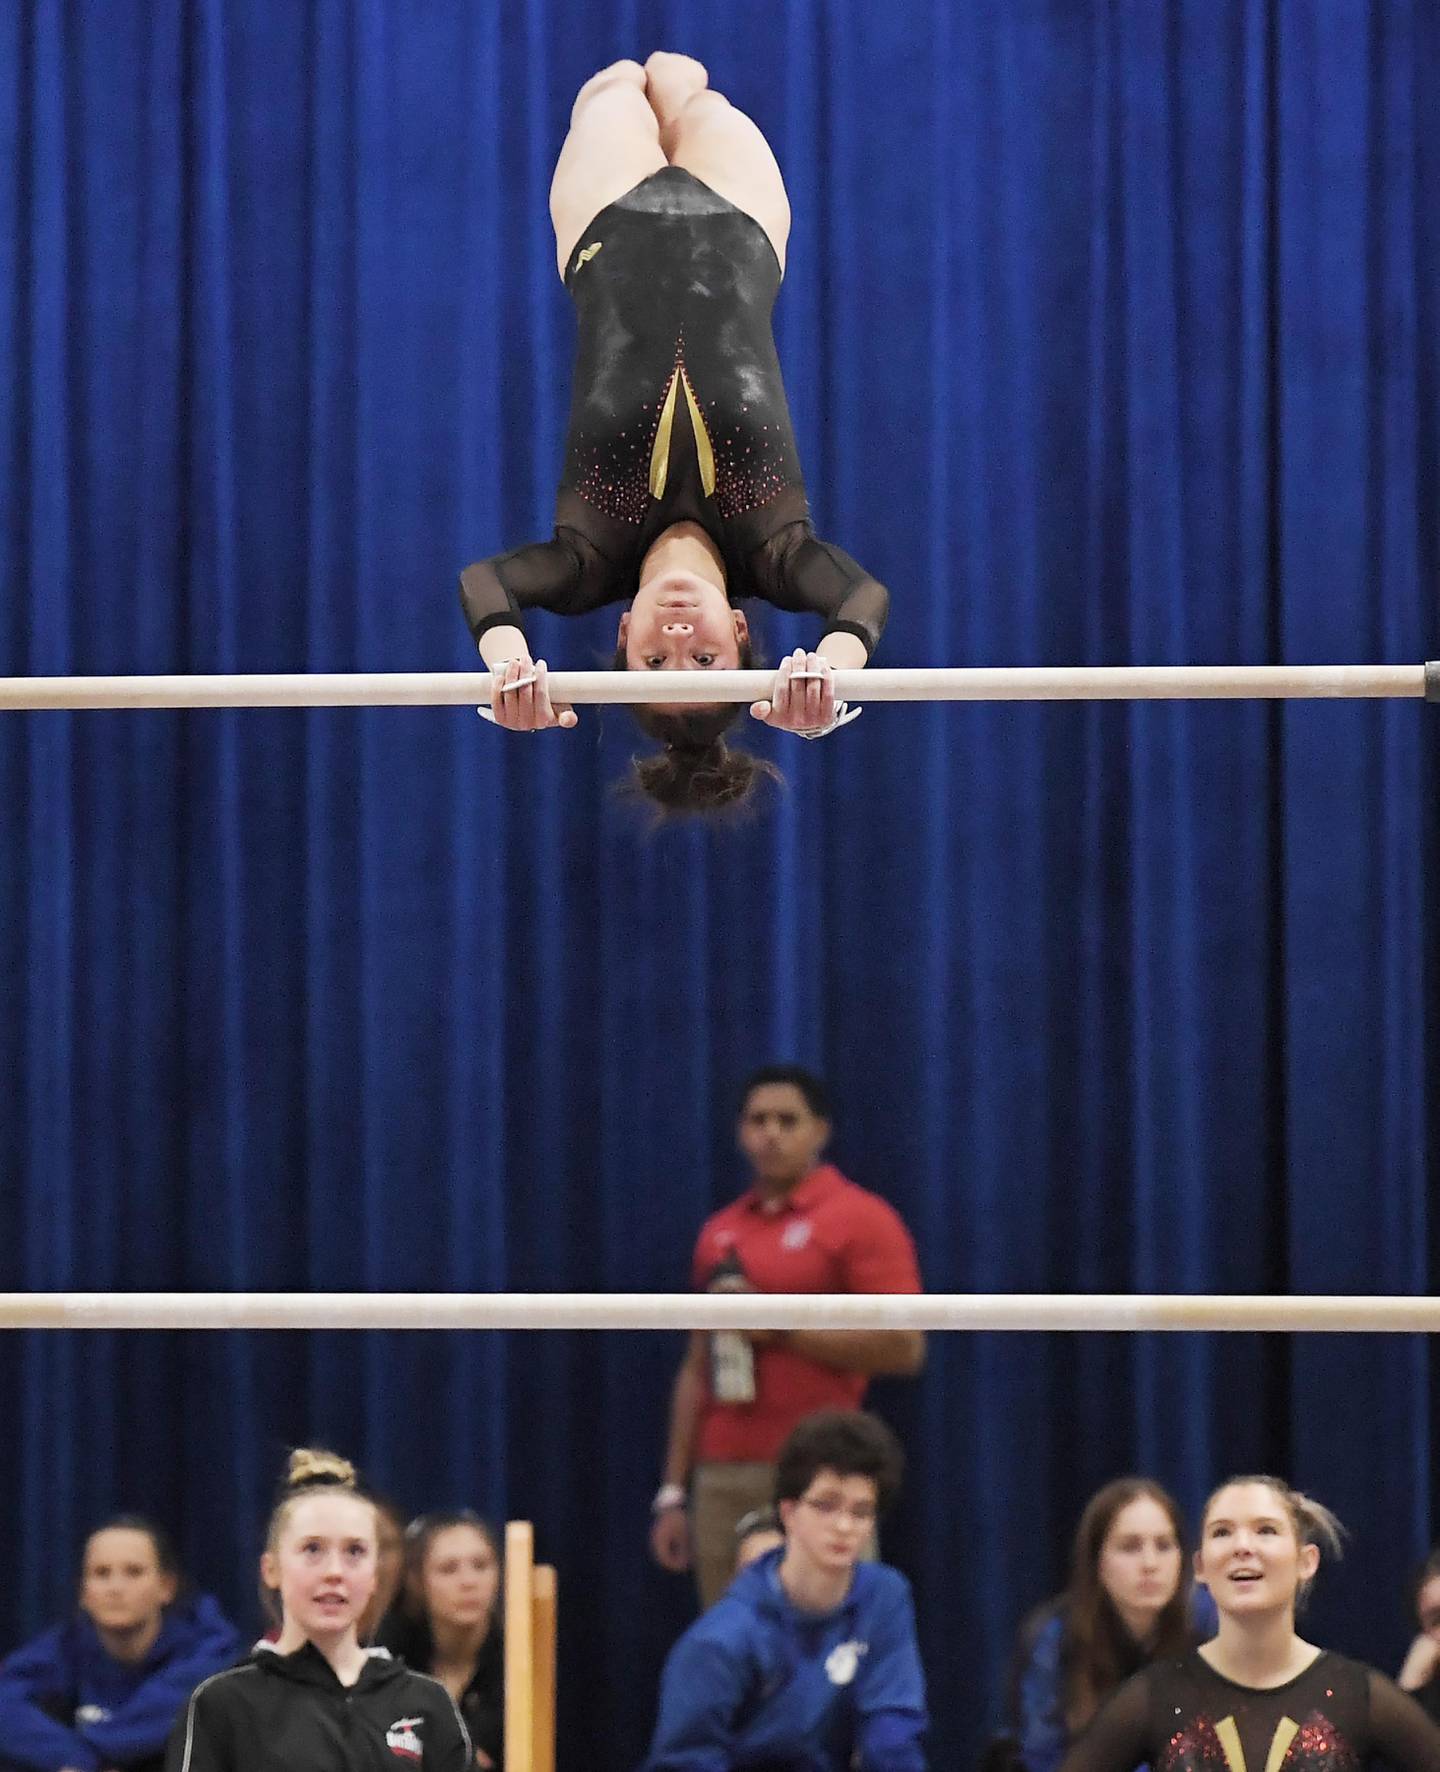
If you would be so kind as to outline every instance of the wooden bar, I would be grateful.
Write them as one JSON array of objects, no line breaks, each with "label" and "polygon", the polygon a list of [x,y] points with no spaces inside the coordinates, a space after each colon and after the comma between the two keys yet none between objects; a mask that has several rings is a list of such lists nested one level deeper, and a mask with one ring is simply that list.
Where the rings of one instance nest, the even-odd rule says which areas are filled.
[{"label": "wooden bar", "polygon": [[505,1605],[504,1688],[505,1736],[505,1763],[507,1772],[534,1772],[535,1701],[534,1533],[529,1521],[511,1521],[506,1525],[504,1581]]}]

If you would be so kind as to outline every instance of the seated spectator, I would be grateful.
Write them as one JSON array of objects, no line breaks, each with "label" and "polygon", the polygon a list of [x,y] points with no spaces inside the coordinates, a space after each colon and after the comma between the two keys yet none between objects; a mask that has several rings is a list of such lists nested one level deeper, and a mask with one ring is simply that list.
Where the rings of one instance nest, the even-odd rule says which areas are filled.
[{"label": "seated spectator", "polygon": [[156,1525],[136,1515],[115,1516],[90,1536],[83,1551],[77,1614],[0,1662],[0,1733],[5,1767],[30,1772],[159,1772],[170,1728],[195,1685],[235,1659],[240,1647],[236,1632],[209,1596],[185,1593],[171,1541]]},{"label": "seated spectator", "polygon": [[478,1767],[499,1769],[503,1763],[504,1657],[500,1610],[501,1556],[495,1533],[485,1521],[468,1510],[422,1516],[410,1525],[405,1538],[404,1579],[399,1600],[382,1632],[382,1643],[410,1666],[442,1682],[457,1705],[470,1736]]},{"label": "seated spectator", "polygon": [[1411,1587],[1411,1615],[1419,1630],[1398,1676],[1398,1683],[1403,1690],[1409,1691],[1433,1720],[1440,1724],[1440,1549],[1432,1552],[1415,1577]]},{"label": "seated spectator", "polygon": [[1213,1631],[1213,1605],[1207,1601],[1200,1607],[1204,1626],[1198,1630],[1192,1616],[1190,1568],[1178,1506],[1164,1488],[1144,1478],[1124,1477],[1106,1485],[1089,1500],[1076,1531],[1069,1584],[1064,1593],[1032,1614],[1021,1627],[1014,1692],[1016,1748],[1025,1772],[1055,1772],[1071,1743],[1115,1689],[1154,1658],[1182,1655]]},{"label": "seated spectator", "polygon": [[686,1631],[667,1658],[647,1772],[726,1772],[747,1767],[786,1772],[923,1772],[926,1761],[919,1740],[928,1720],[908,1582],[894,1568],[861,1561],[861,1550],[898,1485],[904,1457],[892,1433],[873,1416],[850,1410],[825,1410],[798,1424],[778,1451],[775,1496],[786,1539],[740,1573],[721,1598]]},{"label": "seated spectator", "polygon": [[784,1545],[785,1537],[778,1513],[772,1505],[752,1510],[741,1517],[735,1529],[736,1546],[735,1570],[737,1574],[769,1551]]}]

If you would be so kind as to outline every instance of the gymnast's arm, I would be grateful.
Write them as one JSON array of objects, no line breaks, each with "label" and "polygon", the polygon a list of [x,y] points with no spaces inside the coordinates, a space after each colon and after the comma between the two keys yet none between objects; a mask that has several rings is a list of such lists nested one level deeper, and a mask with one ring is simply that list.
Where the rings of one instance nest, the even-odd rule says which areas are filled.
[{"label": "gymnast's arm", "polygon": [[1149,1737],[1149,1676],[1143,1670],[1122,1685],[1072,1744],[1061,1763],[1060,1772],[1129,1772],[1152,1758]]},{"label": "gymnast's arm", "polygon": [[[820,614],[827,624],[815,651],[807,658],[798,653],[782,665],[772,703],[756,703],[751,710],[758,719],[793,730],[830,729],[836,717],[831,670],[863,670],[880,637],[888,615],[889,597],[885,588],[842,550],[816,537],[807,521],[787,525],[756,550],[752,558],[755,593],[782,609]],[[791,689],[790,672],[817,672],[820,678]]]},{"label": "gymnast's arm", "polygon": [[533,662],[523,627],[524,612],[534,607],[565,615],[583,614],[609,600],[611,568],[604,556],[577,530],[559,526],[552,541],[528,545],[468,566],[459,576],[462,610],[484,661],[494,674],[491,709],[496,723],[512,730],[537,730],[555,726],[574,727],[577,718],[569,707],[552,707],[545,683],[545,664]]},{"label": "gymnast's arm", "polygon": [[1415,1699],[1377,1671],[1372,1669],[1368,1673],[1371,1748],[1386,1764],[1400,1772],[1440,1772],[1440,1730]]}]

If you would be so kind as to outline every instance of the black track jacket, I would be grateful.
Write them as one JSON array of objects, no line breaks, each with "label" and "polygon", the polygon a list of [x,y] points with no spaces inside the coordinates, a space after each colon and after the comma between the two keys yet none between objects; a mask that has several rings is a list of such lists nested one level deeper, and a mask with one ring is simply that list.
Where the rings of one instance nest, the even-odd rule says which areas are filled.
[{"label": "black track jacket", "polygon": [[416,1673],[381,1650],[372,1650],[355,1686],[343,1687],[325,1658],[309,1643],[288,1656],[263,1647],[239,1666],[211,1677],[196,1688],[173,1730],[166,1754],[166,1772],[427,1772],[474,1772],[475,1759],[464,1727],[446,1690],[435,1680]]}]

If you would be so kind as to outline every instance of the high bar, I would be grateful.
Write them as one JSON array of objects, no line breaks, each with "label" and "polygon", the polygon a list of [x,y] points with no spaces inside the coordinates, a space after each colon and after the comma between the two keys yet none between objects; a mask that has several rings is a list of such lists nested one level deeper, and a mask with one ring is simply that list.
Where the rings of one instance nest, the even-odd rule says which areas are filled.
[{"label": "high bar", "polygon": [[[1100,701],[1214,699],[1440,699],[1440,661],[1414,665],[1322,665],[884,668],[835,672],[836,697],[857,702],[954,701]],[[216,709],[481,705],[490,701],[492,680],[487,672],[396,672],[122,676],[45,676],[0,678],[0,711]],[[662,703],[675,701],[678,687],[672,672],[551,671],[548,682],[553,701],[578,704]],[[682,696],[687,703],[744,703],[769,698],[776,676],[771,670],[687,672]]]}]

